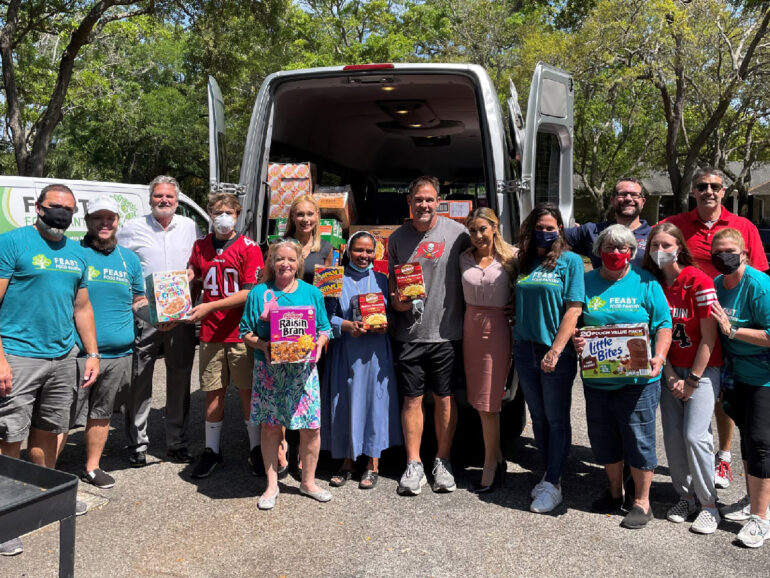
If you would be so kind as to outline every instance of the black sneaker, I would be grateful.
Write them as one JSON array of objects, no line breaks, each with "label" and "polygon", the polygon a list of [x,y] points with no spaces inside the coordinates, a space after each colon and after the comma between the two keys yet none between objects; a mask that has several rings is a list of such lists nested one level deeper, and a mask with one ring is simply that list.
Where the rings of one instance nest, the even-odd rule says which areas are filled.
[{"label": "black sneaker", "polygon": [[616,498],[612,496],[609,490],[605,490],[602,496],[592,502],[591,507],[592,512],[603,514],[612,514],[616,513],[620,510],[623,503],[622,497],[618,497]]},{"label": "black sneaker", "polygon": [[261,452],[261,446],[258,445],[251,449],[248,461],[249,465],[250,465],[252,474],[257,477],[264,477],[266,474],[263,459]]},{"label": "black sneaker", "polygon": [[129,454],[129,463],[131,467],[138,468],[143,467],[147,465],[146,452],[142,451],[137,451]]},{"label": "black sneaker", "polygon": [[640,506],[633,506],[626,516],[622,520],[620,525],[625,528],[630,529],[640,529],[647,525],[653,518],[651,506],[646,514]]},{"label": "black sneaker", "polygon": [[189,452],[187,448],[183,447],[177,449],[169,450],[167,454],[168,459],[173,462],[178,463],[191,463],[194,461],[194,457]]},{"label": "black sneaker", "polygon": [[217,465],[223,465],[223,459],[221,453],[216,453],[210,448],[206,448],[191,473],[191,477],[197,479],[204,478],[210,475]]},{"label": "black sneaker", "polygon": [[108,489],[114,487],[115,483],[115,479],[99,468],[94,469],[96,470],[88,471],[84,471],[81,475],[81,480],[102,489]]}]

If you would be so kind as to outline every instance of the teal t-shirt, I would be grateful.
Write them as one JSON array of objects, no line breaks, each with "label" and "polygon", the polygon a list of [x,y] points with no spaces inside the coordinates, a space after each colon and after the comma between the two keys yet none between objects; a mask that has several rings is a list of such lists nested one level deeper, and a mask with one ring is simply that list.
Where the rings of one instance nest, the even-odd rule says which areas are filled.
[{"label": "teal t-shirt", "polygon": [[45,240],[32,225],[0,234],[0,278],[10,280],[0,307],[0,334],[5,352],[16,356],[52,359],[67,354],[75,344],[75,329],[73,318],[75,297],[79,289],[87,287],[87,267],[85,255],[79,244],[66,238],[56,242]]},{"label": "teal t-shirt", "polygon": [[[669,307],[662,287],[650,272],[632,266],[629,272],[621,279],[615,282],[608,281],[601,277],[599,268],[585,274],[585,297],[581,327],[620,324],[648,324],[651,339],[651,351],[654,352],[654,335],[661,328],[672,328],[672,324]],[[651,383],[660,379],[659,375],[653,378],[647,377],[619,377],[614,380],[587,378],[583,377],[584,384],[596,388],[614,390],[630,384],[642,384]]]},{"label": "teal t-shirt", "polygon": [[[323,331],[329,338],[333,336],[328,318],[323,297],[319,289],[298,279],[298,288],[292,293],[284,293],[278,290],[272,282],[259,284],[250,291],[245,304],[239,331],[241,337],[250,332],[256,334],[259,339],[268,340],[270,336],[270,322],[258,319],[263,310],[265,292],[269,289],[274,292],[278,306],[284,307],[299,306],[311,306],[315,307],[316,337]],[[253,349],[254,360],[265,362],[266,358],[261,350]]]},{"label": "teal t-shirt", "polygon": [[[747,265],[743,277],[736,287],[729,290],[724,287],[722,274],[715,278],[714,282],[719,302],[729,317],[733,326],[760,329],[770,334],[770,278],[765,274]],[[756,386],[770,386],[770,349],[751,344],[735,339],[731,340],[721,334],[721,340],[724,355],[731,364],[733,376],[737,381]]]},{"label": "teal t-shirt", "polygon": [[[135,334],[132,304],[135,296],[144,295],[144,282],[140,260],[131,250],[117,246],[108,256],[87,246],[83,248],[88,265],[88,291],[94,314],[98,347],[100,354],[106,358],[122,357],[131,353]],[[77,335],[77,345],[82,350],[81,341]]]},{"label": "teal t-shirt", "polygon": [[585,294],[584,287],[584,265],[582,259],[574,252],[565,252],[559,257],[553,270],[544,269],[539,259],[534,262],[533,269],[529,274],[520,276],[517,281],[515,301],[516,309],[516,319],[514,334],[514,339],[533,341],[550,347],[553,343],[565,312],[567,302],[583,302]]}]

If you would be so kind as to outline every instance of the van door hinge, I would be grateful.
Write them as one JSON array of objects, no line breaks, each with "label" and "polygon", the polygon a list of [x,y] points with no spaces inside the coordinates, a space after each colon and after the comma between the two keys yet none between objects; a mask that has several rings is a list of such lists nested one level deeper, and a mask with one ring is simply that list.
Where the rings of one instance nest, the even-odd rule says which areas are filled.
[{"label": "van door hinge", "polygon": [[513,180],[502,181],[498,181],[498,192],[513,193],[518,194],[522,193],[529,192],[530,188],[529,181],[512,179]]},{"label": "van door hinge", "polygon": [[244,185],[230,183],[210,182],[210,194],[219,193],[228,193],[236,195],[240,197],[245,196],[246,186]]}]

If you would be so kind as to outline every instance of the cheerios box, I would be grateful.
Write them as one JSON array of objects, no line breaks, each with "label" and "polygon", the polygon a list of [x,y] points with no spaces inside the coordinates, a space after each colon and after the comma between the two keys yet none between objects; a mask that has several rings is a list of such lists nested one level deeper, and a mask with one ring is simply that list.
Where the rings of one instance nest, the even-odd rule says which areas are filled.
[{"label": "cheerios box", "polygon": [[585,327],[580,329],[580,336],[585,339],[585,345],[581,355],[580,363],[583,378],[592,379],[606,379],[611,380],[620,377],[628,377],[647,376],[651,375],[649,332],[647,324],[619,324],[595,327]]},{"label": "cheerios box", "polygon": [[270,335],[271,363],[303,363],[315,360],[316,350],[316,332],[315,309],[309,306],[300,306],[296,307],[277,307],[270,312]]},{"label": "cheerios box", "polygon": [[167,271],[153,273],[146,276],[145,281],[146,295],[149,302],[150,322],[155,325],[159,323],[178,321],[186,319],[192,307],[192,300],[186,271]]},{"label": "cheerios box", "polygon": [[418,299],[422,299],[426,297],[426,293],[421,265],[417,263],[406,263],[395,267],[394,272],[396,280],[398,298],[400,302],[409,302]]}]

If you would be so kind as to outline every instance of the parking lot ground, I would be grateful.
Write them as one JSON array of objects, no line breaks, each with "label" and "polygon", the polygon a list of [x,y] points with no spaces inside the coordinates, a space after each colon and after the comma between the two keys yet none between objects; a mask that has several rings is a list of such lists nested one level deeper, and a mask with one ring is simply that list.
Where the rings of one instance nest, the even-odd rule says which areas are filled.
[{"label": "parking lot ground", "polygon": [[[480,475],[478,468],[456,471],[458,488],[453,494],[433,494],[427,486],[421,495],[409,498],[397,496],[396,487],[404,463],[398,450],[384,463],[379,484],[373,491],[361,491],[354,482],[333,491],[334,499],[323,505],[299,494],[297,479],[285,479],[274,511],[258,512],[256,503],[264,482],[250,475],[246,461],[248,444],[235,392],[230,390],[222,441],[226,465],[205,480],[190,480],[189,467],[164,461],[162,413],[165,377],[159,362],[150,425],[151,443],[148,467],[137,469],[128,468],[121,416],[116,415],[102,466],[118,480],[113,490],[99,490],[81,483],[81,494],[91,505],[87,515],[77,519],[76,575],[81,577],[206,576],[558,576],[764,576],[770,566],[770,543],[754,551],[734,545],[733,540],[741,524],[724,522],[713,536],[699,536],[688,531],[688,524],[673,524],[665,520],[665,510],[677,500],[670,483],[660,430],[658,437],[659,466],[655,472],[652,493],[655,521],[637,532],[619,528],[620,517],[591,514],[589,504],[605,489],[604,471],[593,463],[586,432],[582,385],[577,380],[573,392],[573,446],[563,483],[565,502],[551,516],[529,513],[529,491],[542,475],[529,424],[519,441],[516,463],[509,461],[505,487],[481,498],[468,490]],[[24,554],[0,560],[0,576],[56,577],[58,558],[58,529],[55,524],[24,537]],[[203,398],[194,375],[191,427],[193,453],[203,451]],[[84,461],[83,433],[74,433],[60,460],[59,468],[78,474]],[[733,451],[734,483],[720,494],[720,503],[729,504],[741,498],[745,488],[736,433]],[[337,466],[327,456],[322,458],[319,474],[323,488]],[[457,437],[463,436],[463,423],[459,424]]]}]

